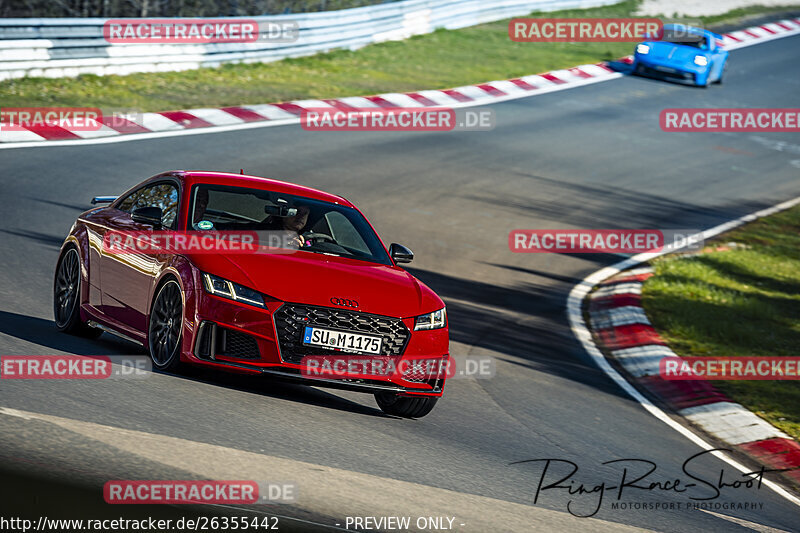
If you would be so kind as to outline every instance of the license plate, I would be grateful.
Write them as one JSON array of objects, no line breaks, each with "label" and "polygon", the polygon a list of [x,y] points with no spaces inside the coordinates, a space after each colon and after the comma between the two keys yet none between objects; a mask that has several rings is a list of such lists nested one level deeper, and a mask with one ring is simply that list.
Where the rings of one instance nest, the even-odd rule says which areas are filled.
[{"label": "license plate", "polygon": [[656,66],[655,68],[660,71],[670,73],[676,73],[677,71],[676,69],[668,67],[660,66]]},{"label": "license plate", "polygon": [[361,353],[380,354],[381,350],[381,337],[357,334],[338,331],[314,327],[305,327],[304,333],[303,344],[308,346],[321,347]]}]

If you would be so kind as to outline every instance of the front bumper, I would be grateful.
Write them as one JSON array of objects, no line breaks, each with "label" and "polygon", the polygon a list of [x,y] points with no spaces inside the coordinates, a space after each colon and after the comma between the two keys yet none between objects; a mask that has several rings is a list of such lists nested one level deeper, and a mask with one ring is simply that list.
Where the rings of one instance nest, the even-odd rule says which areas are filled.
[{"label": "front bumper", "polygon": [[634,56],[634,64],[638,67],[644,70],[643,74],[681,80],[695,81],[706,73],[708,66],[699,66],[692,63],[674,64],[670,63],[666,64],[662,62],[654,61],[647,54],[643,55],[637,53]]},{"label": "front bumper", "polygon": [[312,385],[367,392],[392,392],[405,395],[442,396],[446,376],[421,377],[412,373],[335,378],[308,375],[302,362],[304,356],[365,357],[362,355],[302,346],[302,326],[332,327],[339,330],[355,333],[381,336],[383,340],[381,357],[391,360],[397,367],[407,368],[402,364],[422,358],[446,361],[449,357],[448,329],[413,331],[413,317],[403,319],[330,307],[323,307],[268,300],[264,309],[212,296],[201,289],[194,292],[194,310],[187,309],[187,316],[192,312],[194,320],[186,326],[182,358],[191,363],[239,372],[262,374],[285,380],[298,381]]}]

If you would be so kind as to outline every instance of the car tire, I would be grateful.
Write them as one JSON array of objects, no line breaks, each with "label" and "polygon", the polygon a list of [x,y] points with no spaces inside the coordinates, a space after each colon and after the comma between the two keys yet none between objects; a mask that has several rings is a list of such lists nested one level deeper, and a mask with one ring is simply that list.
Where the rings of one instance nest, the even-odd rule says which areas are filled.
[{"label": "car tire", "polygon": [[726,63],[723,67],[719,77],[714,83],[716,84],[720,84],[720,86],[723,82],[724,75],[727,67],[727,65]]},{"label": "car tire", "polygon": [[53,308],[55,325],[59,331],[88,338],[97,338],[102,334],[102,330],[90,327],[81,321],[80,314],[81,276],[80,270],[81,260],[77,248],[69,246],[62,253],[57,263],[53,289]]},{"label": "car tire", "polygon": [[147,340],[148,350],[154,366],[158,370],[174,372],[181,368],[180,354],[183,326],[183,296],[180,285],[172,277],[159,286],[154,299],[148,321],[148,333]]},{"label": "car tire", "polygon": [[430,413],[438,401],[439,397],[407,397],[392,393],[376,393],[375,398],[378,405],[383,412],[387,414],[404,418],[420,418],[425,416]]}]

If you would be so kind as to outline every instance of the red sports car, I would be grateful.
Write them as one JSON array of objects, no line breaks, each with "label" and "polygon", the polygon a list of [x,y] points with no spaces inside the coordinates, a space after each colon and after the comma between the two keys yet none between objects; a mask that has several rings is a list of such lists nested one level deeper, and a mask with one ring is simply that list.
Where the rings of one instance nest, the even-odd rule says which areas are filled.
[{"label": "red sports car", "polygon": [[[187,363],[240,372],[261,373],[313,384],[373,393],[382,411],[400,417],[420,417],[428,414],[442,395],[447,372],[416,364],[421,360],[450,363],[448,327],[444,303],[434,292],[396,264],[411,262],[413,253],[397,243],[387,249],[362,213],[345,198],[302,186],[258,177],[216,172],[174,171],[156,175],[116,197],[96,197],[92,203],[109,203],[80,214],[62,246],[54,278],[54,315],[58,330],[96,338],[103,330],[147,347],[156,369],[172,371]],[[278,229],[291,235],[294,248],[283,249],[255,246],[256,252],[176,248],[130,248],[121,253],[108,247],[110,235],[192,236],[249,234]]]}]

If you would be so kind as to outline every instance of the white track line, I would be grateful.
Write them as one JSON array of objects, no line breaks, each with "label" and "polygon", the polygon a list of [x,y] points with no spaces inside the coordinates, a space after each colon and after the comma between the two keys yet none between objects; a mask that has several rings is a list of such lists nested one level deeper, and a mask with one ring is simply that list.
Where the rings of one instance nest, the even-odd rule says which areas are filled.
[{"label": "white track line", "polygon": [[[708,450],[716,448],[699,436],[673,419],[665,412],[656,406],[631,385],[606,359],[593,341],[591,333],[587,327],[582,314],[582,303],[593,287],[610,277],[628,268],[639,265],[662,255],[674,252],[681,248],[669,247],[660,252],[639,254],[599,270],[586,277],[572,289],[567,299],[567,313],[572,332],[596,364],[607,376],[641,405],[644,409],[701,448]],[[704,239],[708,239],[757,219],[800,205],[800,196],[793,199],[722,224],[696,234]],[[788,492],[775,482],[764,479],[763,483],[785,499],[800,507],[800,499]],[[712,454],[742,472],[747,473],[751,470],[722,452],[715,450]]]},{"label": "white track line", "polygon": [[791,533],[785,530],[774,528],[742,519],[703,509],[697,509],[700,511],[750,529],[759,533]]}]

